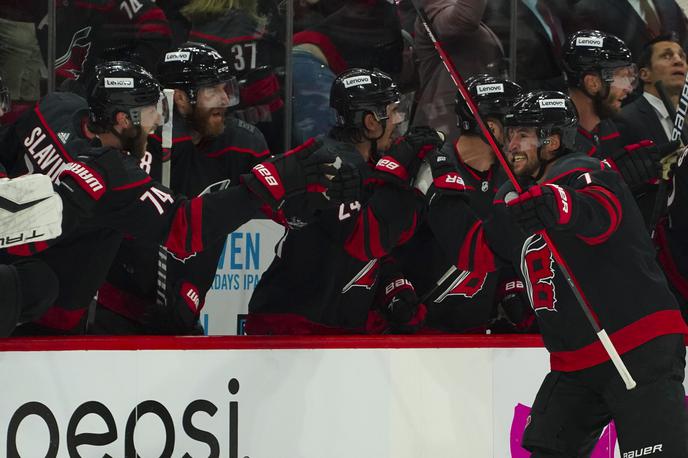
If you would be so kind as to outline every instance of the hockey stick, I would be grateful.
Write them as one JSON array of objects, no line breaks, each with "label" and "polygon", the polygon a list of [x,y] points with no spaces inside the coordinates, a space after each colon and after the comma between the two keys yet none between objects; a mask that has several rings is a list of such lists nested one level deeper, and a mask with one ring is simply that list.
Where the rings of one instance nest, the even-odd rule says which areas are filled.
[{"label": "hockey stick", "polygon": [[[681,101],[678,103],[683,103],[683,114],[679,116],[672,105],[671,101],[667,94],[662,82],[658,80],[655,84],[658,93],[668,113],[669,117],[674,120],[674,125],[672,131],[670,141],[681,139],[683,145],[688,145],[688,139],[682,129],[686,110],[688,106],[688,74],[687,72],[681,94]],[[652,234],[667,205],[668,191],[668,180],[663,179],[660,175],[660,180],[649,224],[648,231]]]},{"label": "hockey stick", "polygon": [[[170,184],[171,166],[171,155],[173,124],[173,103],[174,89],[164,89],[163,95],[167,101],[169,115],[167,120],[162,127],[162,155],[161,159],[162,163],[161,184],[169,189]],[[167,281],[168,253],[161,245],[158,250],[158,262],[157,277],[156,300],[157,305],[163,307],[167,306]]]},{"label": "hockey stick", "polygon": [[[471,97],[463,80],[448,56],[437,39],[429,20],[423,9],[416,4],[416,0],[411,0],[423,27],[429,36],[444,65],[461,95],[467,104],[476,121],[517,193],[521,194],[523,190],[516,179],[503,154],[497,145],[491,132],[484,123],[474,102]],[[606,332],[599,325],[593,316],[592,312],[572,278],[569,270],[546,231],[541,231],[541,235],[549,247],[552,254],[565,279],[570,286],[575,297],[584,314],[595,332],[625,384],[628,390],[635,388],[636,384]]]}]

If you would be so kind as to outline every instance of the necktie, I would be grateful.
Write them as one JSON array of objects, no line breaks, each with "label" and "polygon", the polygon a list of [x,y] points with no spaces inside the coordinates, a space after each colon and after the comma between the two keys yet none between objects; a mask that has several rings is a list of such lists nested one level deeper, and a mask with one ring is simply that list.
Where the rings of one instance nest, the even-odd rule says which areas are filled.
[{"label": "necktie", "polygon": [[661,28],[661,24],[659,19],[654,9],[649,3],[649,0],[640,0],[640,9],[643,15],[648,29],[652,37],[659,35]]}]

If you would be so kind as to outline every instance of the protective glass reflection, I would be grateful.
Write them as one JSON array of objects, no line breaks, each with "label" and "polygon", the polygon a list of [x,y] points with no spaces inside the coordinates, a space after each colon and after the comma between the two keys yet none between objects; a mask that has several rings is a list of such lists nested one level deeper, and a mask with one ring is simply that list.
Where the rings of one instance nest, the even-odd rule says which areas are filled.
[{"label": "protective glass reflection", "polygon": [[206,87],[200,88],[198,91],[196,102],[200,107],[209,109],[226,108],[238,105],[240,100],[238,84],[236,78],[233,77],[226,82]]},{"label": "protective glass reflection", "polygon": [[156,109],[160,115],[163,123],[167,123],[169,119],[170,114],[170,110],[167,98],[166,98],[164,93],[161,93],[158,102]]},{"label": "protective glass reflection", "polygon": [[11,110],[11,103],[9,91],[6,87],[1,89],[0,90],[0,117]]},{"label": "protective glass reflection", "polygon": [[535,128],[531,127],[514,126],[506,128],[506,148],[507,152],[515,153],[516,152],[527,152],[542,146],[542,142],[536,133]]},{"label": "protective glass reflection", "polygon": [[140,120],[140,125],[142,129],[149,133],[154,131],[158,127],[162,125],[164,121],[164,114],[158,111],[158,105],[149,105],[137,109],[138,111],[138,116]]},{"label": "protective glass reflection", "polygon": [[612,87],[621,90],[633,91],[638,86],[638,71],[636,65],[634,64],[628,66],[615,68],[616,69],[605,69],[602,71],[602,75],[605,81],[609,82]]}]

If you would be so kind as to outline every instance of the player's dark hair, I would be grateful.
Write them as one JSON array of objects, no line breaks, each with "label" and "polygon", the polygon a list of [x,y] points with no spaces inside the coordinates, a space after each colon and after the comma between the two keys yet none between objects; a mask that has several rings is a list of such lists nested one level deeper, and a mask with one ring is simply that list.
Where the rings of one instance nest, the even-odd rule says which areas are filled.
[{"label": "player's dark hair", "polygon": [[652,56],[654,51],[654,45],[660,42],[670,41],[675,43],[680,44],[678,37],[675,32],[672,32],[660,35],[652,39],[645,43],[643,48],[639,56],[637,63],[638,68],[646,68],[650,67],[651,63]]}]

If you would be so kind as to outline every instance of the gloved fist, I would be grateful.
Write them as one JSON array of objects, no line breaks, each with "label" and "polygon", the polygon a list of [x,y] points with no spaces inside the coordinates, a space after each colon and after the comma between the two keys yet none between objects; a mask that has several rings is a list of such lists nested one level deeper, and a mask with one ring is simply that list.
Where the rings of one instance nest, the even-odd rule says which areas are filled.
[{"label": "gloved fist", "polygon": [[411,282],[404,278],[399,277],[392,280],[384,287],[383,296],[381,303],[381,312],[388,325],[389,332],[394,333],[401,333],[405,334],[418,332],[425,319],[426,311],[425,305],[420,303]]},{"label": "gloved fist", "polygon": [[637,191],[651,180],[659,178],[662,172],[662,167],[660,161],[666,156],[676,151],[680,144],[676,141],[658,145],[654,144],[651,140],[642,140],[641,142],[626,146],[607,160],[611,167],[619,171],[627,184],[632,191]]},{"label": "gloved fist", "polygon": [[472,189],[466,185],[455,164],[447,154],[442,150],[433,150],[427,154],[414,182],[414,187],[427,196],[429,202],[432,202],[436,194],[447,195],[465,195],[466,192]]},{"label": "gloved fist", "polygon": [[545,184],[531,187],[525,192],[509,199],[511,193],[507,195],[507,209],[520,227],[528,234],[532,234],[542,230],[553,229],[564,230],[574,224],[577,218],[577,206],[575,202],[575,192],[566,187],[553,184]]},{"label": "gloved fist", "polygon": [[378,175],[383,181],[403,186],[408,186],[410,179],[415,178],[422,159],[432,150],[441,148],[444,141],[444,135],[428,127],[414,127],[404,136],[398,139],[386,153],[380,158],[376,164],[375,169]]},{"label": "gloved fist", "polygon": [[310,138],[308,141],[296,148],[281,155],[275,156],[255,166],[249,174],[241,175],[242,182],[274,211],[280,208],[286,198],[305,192],[325,193],[332,184],[331,180],[338,176],[338,171],[341,166],[341,159],[337,158],[333,161],[331,158],[315,154],[322,146],[322,142]]},{"label": "gloved fist", "polygon": [[490,326],[493,332],[509,333],[518,332],[525,332],[533,329],[534,319],[534,315],[531,307],[529,303],[523,282],[517,279],[511,279],[504,282],[499,285],[495,294],[497,303],[496,306],[496,315]]}]

